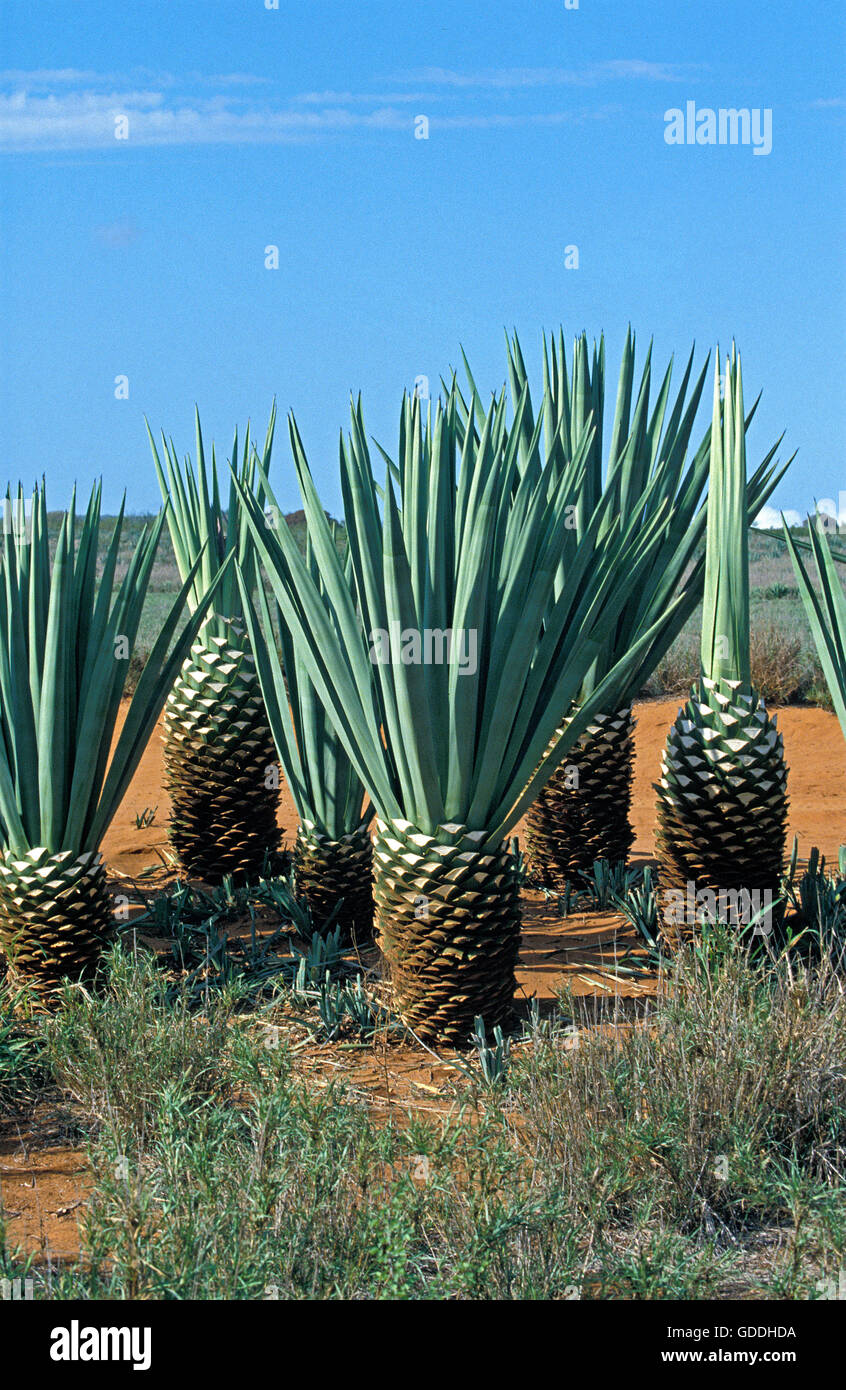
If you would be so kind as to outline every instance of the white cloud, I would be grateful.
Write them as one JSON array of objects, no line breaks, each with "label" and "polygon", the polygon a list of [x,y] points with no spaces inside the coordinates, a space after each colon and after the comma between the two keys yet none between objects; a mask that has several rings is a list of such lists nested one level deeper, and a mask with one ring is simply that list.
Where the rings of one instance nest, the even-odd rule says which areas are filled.
[{"label": "white cloud", "polygon": [[508,113],[492,113],[476,116],[468,115],[464,116],[432,118],[432,129],[487,129],[529,126],[543,126],[578,123],[588,120],[601,121],[619,113],[619,107],[606,107],[599,110],[587,111],[581,110],[518,114]]},{"label": "white cloud", "polygon": [[333,105],[386,104],[409,103],[432,99],[434,94],[417,91],[407,92],[394,92],[382,94],[366,93],[354,93],[347,91],[324,90],[297,94],[292,100],[299,105]]},{"label": "white cloud", "polygon": [[217,86],[263,86],[269,84],[270,78],[251,74],[237,73],[228,73],[230,74],[196,75],[195,80],[199,82]]},{"label": "white cloud", "polygon": [[[782,513],[780,509],[767,505],[760,510],[753,523],[756,528],[765,529],[781,529],[782,523]],[[803,520],[799,512],[794,509],[784,509],[783,514],[788,527],[793,528],[803,526]]]},{"label": "white cloud", "polygon": [[[433,129],[486,129],[559,124],[604,118],[609,110],[484,111],[477,99],[486,92],[509,92],[537,88],[584,87],[615,79],[679,80],[671,66],[636,60],[614,60],[580,69],[542,68],[493,69],[474,73],[431,67],[393,79],[393,88],[411,86],[411,90],[363,93],[308,91],[279,103],[267,100],[262,91],[269,79],[246,73],[206,75],[191,71],[182,77],[137,66],[130,74],[102,73],[73,68],[0,71],[0,114],[0,148],[15,152],[127,149],[131,147],[299,142],[333,134],[373,131],[411,131],[414,110],[427,112]],[[434,116],[428,103],[451,103]],[[117,117],[125,117],[129,131],[116,130]]]},{"label": "white cloud", "polygon": [[[166,104],[161,93],[120,92],[98,95],[91,92],[60,97],[0,96],[0,146],[15,151],[172,145],[271,143],[300,140],[322,134],[360,129],[412,129],[409,114],[386,106],[358,113],[339,107],[319,110],[235,109],[221,97],[200,101]],[[122,115],[128,121],[128,139],[116,139],[115,122]]]},{"label": "white cloud", "polygon": [[138,66],[127,73],[102,72],[72,68],[58,69],[12,69],[0,70],[0,84],[12,84],[29,89],[71,84],[98,87],[140,82],[167,87],[179,85],[242,86],[266,85],[270,79],[258,75],[243,73],[208,74],[191,72],[179,77],[171,73]]},{"label": "white cloud", "polygon": [[[271,108],[235,109],[222,98],[170,106],[159,92],[111,93],[100,96],[90,93],[35,98],[21,93],[0,97],[0,148],[14,152],[57,151],[162,146],[299,142],[325,135],[373,130],[413,132],[413,116],[408,107],[377,106],[370,110],[352,109],[343,105],[280,110]],[[533,113],[464,113],[430,118],[432,129],[478,129],[561,124],[606,119],[610,108],[588,111],[580,110]],[[116,139],[116,120],[124,116],[128,124],[128,138]]]},{"label": "white cloud", "polygon": [[609,60],[601,63],[574,69],[551,67],[531,68],[491,69],[468,72],[440,67],[427,67],[396,78],[397,82],[408,81],[423,85],[444,86],[454,88],[522,89],[553,86],[589,86],[616,79],[641,79],[664,82],[679,82],[687,80],[693,70],[698,70],[700,65],[682,65],[647,62],[643,60]]},{"label": "white cloud", "polygon": [[601,65],[601,71],[612,77],[626,77],[665,82],[678,82],[687,80],[691,73],[702,69],[703,64],[673,64],[659,63],[641,60],[611,60]]},{"label": "white cloud", "polygon": [[15,84],[26,87],[42,87],[72,83],[76,84],[85,83],[92,85],[111,80],[107,75],[88,70],[69,68],[65,69],[34,69],[30,70],[12,69],[0,70],[0,84]]}]

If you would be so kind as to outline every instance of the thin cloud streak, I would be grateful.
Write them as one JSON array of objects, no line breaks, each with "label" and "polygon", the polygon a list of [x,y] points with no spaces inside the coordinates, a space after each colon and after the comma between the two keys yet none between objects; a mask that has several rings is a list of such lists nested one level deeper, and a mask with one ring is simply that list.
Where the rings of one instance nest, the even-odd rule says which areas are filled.
[{"label": "thin cloud streak", "polygon": [[123,85],[140,81],[160,87],[168,87],[194,85],[223,87],[268,85],[270,78],[244,73],[204,74],[197,72],[190,72],[182,76],[145,67],[137,67],[127,73],[103,72],[70,68],[62,69],[12,69],[0,70],[0,84],[14,84],[27,89],[73,84],[97,87]]},{"label": "thin cloud streak", "polygon": [[[353,112],[340,108],[311,111],[272,110],[234,111],[218,100],[171,108],[164,105],[161,93],[116,93],[101,97],[91,94],[63,98],[25,99],[0,97],[0,146],[9,151],[128,148],[136,146],[275,143],[358,129],[411,130],[409,114],[385,107],[368,112]],[[116,120],[124,116],[128,124],[128,138],[116,139]]]},{"label": "thin cloud streak", "polygon": [[598,110],[560,111],[518,114],[506,113],[492,113],[478,116],[432,117],[430,124],[432,129],[483,129],[570,124],[581,124],[606,120],[613,116],[619,116],[620,107],[608,107]]},{"label": "thin cloud streak", "polygon": [[379,104],[404,104],[425,101],[443,97],[443,93],[417,91],[407,92],[373,93],[354,93],[347,91],[326,90],[307,92],[295,95],[291,100],[298,105],[342,105]]},{"label": "thin cloud streak", "polygon": [[[235,112],[213,103],[197,108],[163,109],[158,94],[133,94],[142,100],[75,98],[63,103],[54,97],[23,107],[0,97],[0,146],[10,152],[45,150],[98,149],[176,145],[252,144],[298,142],[324,135],[380,130],[412,134],[415,118],[407,111],[388,106],[361,113],[340,107],[319,110]],[[595,111],[556,111],[537,113],[488,113],[430,117],[430,128],[448,130],[498,128],[563,124],[606,119],[608,110]],[[115,121],[119,116],[128,119],[128,139],[115,139]]]},{"label": "thin cloud streak", "polygon": [[[358,132],[411,130],[414,110],[427,113],[432,129],[477,129],[559,124],[603,117],[602,112],[566,111],[503,112],[479,110],[477,97],[484,92],[506,92],[567,86],[582,88],[615,79],[671,81],[682,80],[666,65],[634,60],[612,60],[580,71],[555,68],[525,68],[462,73],[440,67],[393,79],[393,88],[412,82],[414,90],[361,93],[324,91],[300,93],[279,105],[256,101],[248,89],[266,85],[267,78],[243,72],[208,76],[192,72],[181,78],[137,66],[131,74],[94,73],[78,69],[7,70],[0,74],[0,85],[14,89],[0,94],[0,149],[14,153],[119,149],[154,146],[293,143]],[[129,128],[124,140],[115,123],[123,116]],[[430,106],[452,102],[442,116],[434,113]]]},{"label": "thin cloud streak", "polygon": [[91,71],[68,68],[66,69],[36,69],[30,70],[12,69],[0,70],[0,84],[13,83],[28,87],[33,86],[45,86],[68,83],[81,83],[98,84],[106,80],[114,80],[105,75]]},{"label": "thin cloud streak", "polygon": [[643,60],[610,60],[580,69],[568,69],[548,67],[537,68],[489,69],[472,72],[464,72],[441,67],[428,67],[394,78],[395,82],[409,81],[419,85],[441,86],[456,89],[498,89],[521,90],[553,86],[593,86],[605,81],[631,79],[676,83],[688,80],[694,70],[699,70],[699,65],[680,65],[648,62]]}]

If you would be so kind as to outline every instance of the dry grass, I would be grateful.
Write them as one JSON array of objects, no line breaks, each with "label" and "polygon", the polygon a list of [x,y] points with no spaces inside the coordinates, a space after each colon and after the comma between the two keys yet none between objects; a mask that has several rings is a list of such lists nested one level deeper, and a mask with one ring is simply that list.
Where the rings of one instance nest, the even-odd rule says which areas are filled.
[{"label": "dry grass", "polygon": [[[821,667],[803,632],[787,628],[775,622],[765,622],[752,628],[750,643],[752,682],[769,705],[812,703],[831,709],[831,702]],[[686,697],[699,669],[699,637],[697,633],[683,633],[671,647],[642,691],[646,697]]]},{"label": "dry grass", "polygon": [[[42,1297],[147,1298],[283,1298],[422,1299],[816,1297],[818,1280],[836,1277],[846,1252],[846,999],[841,978],[819,969],[750,963],[744,951],[724,946],[680,955],[639,1023],[610,1009],[598,1025],[580,999],[561,1000],[566,1013],[533,1020],[498,1082],[486,1083],[472,1055],[455,1081],[452,1104],[431,1115],[396,1106],[378,1116],[365,1097],[332,1084],[313,1087],[282,1046],[267,1047],[267,1023],[235,1009],[225,991],[201,1007],[164,990],[154,961],[113,952],[105,989],[95,995],[73,991],[48,1031],[53,1072],[87,1130],[94,1183],[80,1262],[38,1285]],[[22,1267],[0,1235],[0,1272],[13,1277]]]}]

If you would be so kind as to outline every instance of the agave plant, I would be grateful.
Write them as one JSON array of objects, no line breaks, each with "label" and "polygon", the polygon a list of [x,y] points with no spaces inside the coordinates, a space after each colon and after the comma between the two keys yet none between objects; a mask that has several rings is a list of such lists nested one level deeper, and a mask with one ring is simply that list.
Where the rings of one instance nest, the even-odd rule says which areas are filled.
[{"label": "agave plant", "polygon": [[[241,876],[259,873],[280,842],[277,815],[279,793],[274,747],[246,628],[238,578],[226,562],[233,555],[248,589],[255,583],[255,560],[237,486],[230,484],[227,511],[223,510],[214,447],[209,469],[206,463],[199,413],[195,414],[197,471],[188,457],[181,467],[173,445],[162,436],[164,465],[147,426],[162,497],[169,502],[168,521],[177,564],[183,581],[201,559],[188,599],[195,608],[204,590],[228,566],[216,590],[214,605],[167,699],[164,724],[165,785],[172,801],[169,836],[185,870],[208,882],[217,882],[229,874]],[[264,506],[263,484],[256,476],[257,457],[248,427],[240,456],[236,429],[231,459],[239,483]],[[261,462],[265,474],[269,466],[275,422],[275,405],[269,421]]]},{"label": "agave plant", "polygon": [[[640,586],[631,591],[603,650],[588,671],[572,707],[563,713],[559,735],[620,657],[648,627],[656,632],[643,670],[621,691],[618,706],[599,709],[568,757],[542,789],[526,818],[527,851],[534,870],[544,884],[559,889],[589,870],[596,860],[625,861],[634,838],[630,817],[634,755],[632,703],[640,682],[650,675],[702,597],[704,558],[698,554],[706,520],[702,497],[708,474],[710,429],[689,461],[687,455],[709,363],[693,378],[694,348],[690,353],[678,391],[671,401],[672,358],[651,403],[652,347],[648,349],[638,383],[635,370],[636,342],[630,328],[626,334],[607,460],[602,459],[606,384],[604,336],[589,349],[586,333],[576,338],[569,372],[562,330],[543,344],[543,461],[553,480],[576,449],[587,419],[592,416],[597,428],[586,461],[585,481],[575,504],[558,571],[556,591],[567,581],[571,553],[580,543],[596,507],[603,501],[607,521],[597,534],[597,547],[603,547],[610,519],[619,514],[625,523],[664,514],[662,538]],[[524,467],[540,468],[526,366],[516,333],[508,345],[508,374],[514,410],[525,392],[528,398],[521,422],[520,458]],[[777,443],[748,482],[748,506],[750,522],[781,477],[771,466]],[[478,411],[480,395],[465,357],[472,398]],[[673,610],[668,601],[683,590],[684,600]],[[467,418],[467,404],[461,399],[462,417]]]},{"label": "agave plant", "polygon": [[715,378],[711,439],[700,678],[671,728],[663,757],[658,794],[657,839],[663,921],[668,935],[678,937],[680,927],[694,928],[701,906],[706,914],[737,919],[777,896],[784,857],[787,813],[786,774],[782,737],[750,680],[748,504],[741,362],[734,348],[726,364],[724,400],[720,394],[719,361]]},{"label": "agave plant", "polygon": [[7,497],[2,542],[3,581],[0,591],[0,942],[13,975],[47,989],[63,976],[77,976],[90,968],[115,928],[115,916],[99,846],[133,775],[174,678],[201,625],[210,595],[199,596],[194,613],[177,634],[177,627],[201,561],[196,561],[171,607],[127,709],[114,749],[109,757],[130,660],[164,518],[142,534],[117,590],[113,595],[123,524],[121,507],[97,583],[101,487],[94,486],[76,542],[75,493],[61,525],[51,572],[46,499],[43,486],[33,493],[31,516],[26,516],[23,492]]},{"label": "agave plant", "polygon": [[[308,902],[313,922],[318,928],[328,920],[336,922],[346,940],[365,941],[371,936],[373,911],[371,876],[372,847],[369,829],[374,807],[365,801],[364,788],[317,695],[301,655],[291,636],[277,603],[274,624],[265,590],[261,584],[256,592],[263,630],[259,630],[250,595],[243,581],[242,600],[267,712],[278,755],[299,819],[293,859],[297,894]],[[305,564],[332,620],[336,622],[311,544],[307,540]],[[345,568],[348,584],[352,583],[351,561],[347,550]],[[274,629],[279,635],[279,646],[274,639]]]},{"label": "agave plant", "polygon": [[[508,836],[544,782],[593,717],[637,671],[655,636],[649,629],[597,685],[547,759],[543,760],[563,708],[568,708],[617,620],[629,590],[640,583],[660,538],[663,516],[625,524],[600,503],[570,557],[569,581],[553,594],[571,508],[578,496],[595,430],[590,420],[555,489],[544,474],[519,469],[522,399],[509,440],[504,440],[495,405],[486,413],[475,447],[472,406],[468,430],[461,431],[454,397],[423,425],[419,401],[404,399],[396,495],[390,468],[383,493],[374,478],[360,402],[352,408],[351,435],[340,451],[344,509],[355,588],[353,596],[296,429],[291,436],[309,532],[329,604],[286,527],[270,533],[254,500],[241,489],[255,543],[296,650],[375,809],[374,886],[376,928],[402,1018],[427,1039],[466,1046],[477,1015],[491,1028],[505,1026],[511,1014],[520,926],[518,881]],[[608,538],[602,552],[595,545],[600,526]]]},{"label": "agave plant", "polygon": [[784,533],[802,599],[823,670],[843,733],[846,738],[846,595],[835,565],[835,556],[827,536],[814,525],[813,519],[809,517],[809,542],[816,566],[820,591],[818,595],[785,522]]}]

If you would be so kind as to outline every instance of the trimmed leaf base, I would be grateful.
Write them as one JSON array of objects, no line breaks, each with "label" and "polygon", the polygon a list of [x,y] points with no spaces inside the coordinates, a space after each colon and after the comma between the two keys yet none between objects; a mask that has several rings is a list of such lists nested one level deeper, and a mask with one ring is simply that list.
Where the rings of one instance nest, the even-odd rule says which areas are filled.
[{"label": "trimmed leaf base", "polygon": [[114,906],[107,888],[102,856],[94,850],[76,857],[68,850],[56,854],[38,847],[22,857],[8,851],[0,857],[0,944],[7,958],[12,979],[35,987],[40,992],[49,992],[65,978],[75,979],[90,974],[115,932]]},{"label": "trimmed leaf base", "polygon": [[267,854],[277,851],[280,835],[276,820],[279,795],[278,760],[268,723],[252,655],[241,646],[232,645],[221,638],[199,638],[186,661],[165,706],[164,782],[173,802],[168,833],[185,871],[208,882],[219,882],[225,875],[254,876],[261,872]]},{"label": "trimmed leaf base", "polygon": [[293,855],[293,862],[297,893],[305,899],[311,911],[313,921],[319,930],[339,900],[343,899],[342,906],[332,922],[332,929],[341,925],[345,941],[361,945],[372,941],[373,930],[372,845],[367,827],[360,827],[337,841],[323,835],[309,822],[302,822],[298,829]]},{"label": "trimmed leaf base", "polygon": [[719,899],[721,891],[730,909],[742,889],[751,895],[770,893],[776,901],[785,854],[788,801],[783,739],[756,691],[744,693],[735,682],[704,681],[693,692],[671,728],[663,757],[661,779],[655,788],[658,795],[657,841],[660,885],[659,901],[665,933],[672,940],[691,935],[696,926],[688,911],[679,922],[680,904],[703,890]]},{"label": "trimmed leaf base", "polygon": [[487,1029],[511,1025],[520,929],[520,905],[513,856],[504,845],[495,853],[482,854],[477,850],[485,832],[470,832],[461,825],[441,826],[437,837],[422,834],[406,821],[393,821],[389,826],[378,820],[374,854],[374,893],[377,935],[390,975],[400,1016],[422,1039],[461,1048],[468,1044],[476,1015],[482,1015]]},{"label": "trimmed leaf base", "polygon": [[[562,891],[566,882],[578,882],[580,872],[589,872],[597,859],[611,862],[626,861],[635,837],[630,821],[634,751],[632,710],[630,706],[613,714],[597,716],[544,787],[526,816],[526,850],[532,872],[547,886]],[[559,734],[566,728],[569,720],[565,720]]]}]

